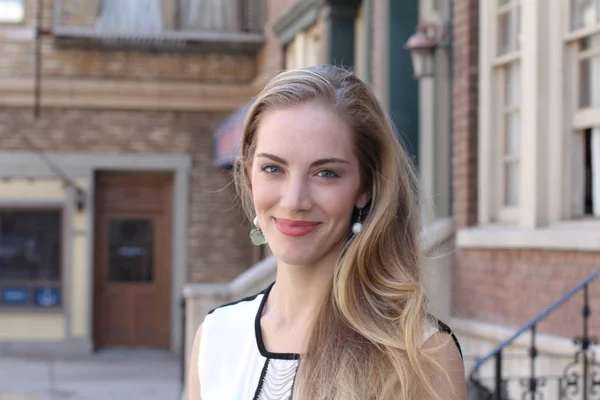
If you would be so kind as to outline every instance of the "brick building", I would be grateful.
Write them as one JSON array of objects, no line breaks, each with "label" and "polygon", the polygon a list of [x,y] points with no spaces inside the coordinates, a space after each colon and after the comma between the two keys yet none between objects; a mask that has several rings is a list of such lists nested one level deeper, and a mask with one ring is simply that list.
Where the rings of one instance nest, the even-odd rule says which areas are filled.
[{"label": "brick building", "polygon": [[[575,1],[487,1],[465,0],[454,2],[453,174],[454,212],[457,251],[453,279],[453,322],[471,356],[482,355],[506,339],[600,267],[600,137],[598,133],[598,36],[600,8],[597,2]],[[572,361],[575,350],[571,338],[583,335],[583,294],[579,293],[536,326],[538,334],[538,375],[549,378],[543,389],[544,398],[556,398],[566,381],[565,368]],[[503,374],[514,377],[506,386],[515,395],[523,391],[515,377],[529,377],[528,341],[524,340],[508,348],[509,355]],[[600,284],[590,284],[591,311],[589,331],[593,337],[600,329]],[[489,368],[483,375],[493,376]]]},{"label": "brick building", "polygon": [[[181,343],[181,287],[188,281],[229,281],[255,262],[258,256],[247,241],[248,228],[236,203],[230,173],[213,168],[213,135],[227,115],[244,104],[260,89],[262,73],[258,53],[263,42],[260,2],[221,1],[211,7],[208,2],[61,0],[3,0],[0,9],[0,352],[85,353],[95,349],[114,346],[145,346],[178,350]],[[40,3],[42,7],[39,42],[36,37]],[[39,117],[33,114],[39,100]]]}]

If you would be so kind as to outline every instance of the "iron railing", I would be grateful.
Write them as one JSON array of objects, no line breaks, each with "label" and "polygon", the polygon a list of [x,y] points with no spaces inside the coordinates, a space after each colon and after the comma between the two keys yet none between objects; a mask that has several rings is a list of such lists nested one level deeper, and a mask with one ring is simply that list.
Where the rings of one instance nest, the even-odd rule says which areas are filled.
[{"label": "iron railing", "polygon": [[[564,400],[580,399],[585,400],[600,400],[600,365],[591,347],[599,342],[589,334],[589,320],[591,313],[589,298],[589,285],[600,276],[600,268],[575,287],[569,291],[553,304],[534,318],[527,324],[485,356],[478,359],[471,371],[469,379],[472,394],[470,399],[482,399],[505,400],[511,399],[509,393],[521,392],[518,398],[542,400],[545,392],[549,397]],[[583,291],[583,305],[581,313],[583,322],[582,335],[574,338],[574,342],[578,347],[573,359],[564,369],[561,376],[539,376],[536,369],[536,360],[539,354],[536,342],[537,328],[540,322],[546,318],[566,302]],[[527,357],[529,362],[529,376],[524,378],[520,377],[503,377],[502,372],[505,349],[521,336],[529,331],[531,340]],[[494,359],[494,374],[492,378],[481,378],[480,373],[481,366]],[[555,388],[547,388],[552,382]]]}]

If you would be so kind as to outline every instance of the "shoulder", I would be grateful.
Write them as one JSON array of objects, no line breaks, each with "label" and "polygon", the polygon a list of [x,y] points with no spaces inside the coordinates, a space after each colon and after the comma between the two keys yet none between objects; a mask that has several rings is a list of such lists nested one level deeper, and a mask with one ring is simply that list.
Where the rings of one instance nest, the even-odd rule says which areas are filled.
[{"label": "shoulder", "polygon": [[449,326],[442,321],[430,315],[429,315],[424,319],[423,326],[423,338],[422,345],[425,349],[430,346],[432,341],[437,341],[444,337],[449,342],[462,359],[462,350],[459,342],[456,336]]},{"label": "shoulder", "polygon": [[464,364],[461,349],[458,340],[455,335],[449,327],[441,321],[435,319],[428,324],[435,324],[434,329],[430,329],[422,347],[440,368],[434,368],[428,371],[434,389],[442,398],[456,400],[466,398],[466,388]]},{"label": "shoulder", "polygon": [[201,342],[202,344],[201,349],[205,348],[208,339],[212,343],[221,343],[225,340],[229,340],[236,339],[239,335],[247,336],[250,332],[254,332],[254,323],[262,305],[262,299],[269,288],[255,294],[219,306],[209,311],[206,316],[202,325]]}]

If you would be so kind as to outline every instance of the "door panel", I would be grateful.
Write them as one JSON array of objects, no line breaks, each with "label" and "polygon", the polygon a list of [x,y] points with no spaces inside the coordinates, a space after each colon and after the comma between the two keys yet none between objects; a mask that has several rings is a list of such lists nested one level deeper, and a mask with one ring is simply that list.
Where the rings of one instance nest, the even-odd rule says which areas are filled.
[{"label": "door panel", "polygon": [[163,178],[150,179],[146,176],[112,176],[98,178],[96,219],[95,274],[95,342],[97,348],[115,346],[169,348],[170,338],[170,293],[171,271],[170,261],[171,219],[170,205],[171,187],[170,180]]}]

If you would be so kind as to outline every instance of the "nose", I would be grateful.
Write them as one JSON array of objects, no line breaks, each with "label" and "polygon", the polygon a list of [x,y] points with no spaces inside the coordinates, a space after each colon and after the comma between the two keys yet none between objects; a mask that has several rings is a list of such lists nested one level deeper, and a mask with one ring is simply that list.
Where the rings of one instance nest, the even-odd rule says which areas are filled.
[{"label": "nose", "polygon": [[295,213],[310,210],[312,206],[312,200],[308,180],[306,177],[298,176],[290,176],[284,188],[280,202],[282,207],[291,213]]}]

